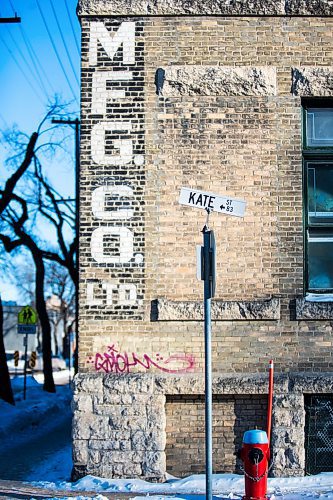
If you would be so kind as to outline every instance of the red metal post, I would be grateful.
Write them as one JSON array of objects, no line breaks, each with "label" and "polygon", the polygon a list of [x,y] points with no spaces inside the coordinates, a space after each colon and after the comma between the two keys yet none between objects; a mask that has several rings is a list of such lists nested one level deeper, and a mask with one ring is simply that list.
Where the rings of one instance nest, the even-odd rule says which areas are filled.
[{"label": "red metal post", "polygon": [[267,432],[268,442],[270,446],[271,436],[271,431],[272,415],[273,393],[273,383],[274,369],[274,365],[273,360],[270,360],[269,365],[269,380],[268,401],[267,422]]}]

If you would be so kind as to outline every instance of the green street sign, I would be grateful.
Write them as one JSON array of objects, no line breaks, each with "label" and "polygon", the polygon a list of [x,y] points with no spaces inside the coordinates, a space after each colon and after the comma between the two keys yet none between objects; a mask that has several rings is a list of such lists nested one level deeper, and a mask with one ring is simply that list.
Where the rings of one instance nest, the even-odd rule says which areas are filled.
[{"label": "green street sign", "polygon": [[28,306],[23,307],[18,314],[18,324],[21,325],[36,325],[38,321],[38,317],[37,313],[32,307],[27,305]]}]

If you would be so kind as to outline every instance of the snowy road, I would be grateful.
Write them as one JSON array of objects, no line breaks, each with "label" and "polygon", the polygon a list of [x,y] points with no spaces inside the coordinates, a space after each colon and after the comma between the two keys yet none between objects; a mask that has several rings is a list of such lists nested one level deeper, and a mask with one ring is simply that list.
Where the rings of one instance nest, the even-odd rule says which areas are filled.
[{"label": "snowy road", "polygon": [[[14,441],[12,446],[6,449],[5,453],[1,453],[0,458],[0,479],[25,480],[40,480],[40,467],[53,457],[57,453],[64,450],[71,456],[71,415],[69,411],[63,417],[56,416],[56,422],[50,427],[45,427],[42,431],[36,428],[36,432],[32,431],[30,435],[30,439],[22,443]],[[68,476],[67,480],[71,479]]]}]

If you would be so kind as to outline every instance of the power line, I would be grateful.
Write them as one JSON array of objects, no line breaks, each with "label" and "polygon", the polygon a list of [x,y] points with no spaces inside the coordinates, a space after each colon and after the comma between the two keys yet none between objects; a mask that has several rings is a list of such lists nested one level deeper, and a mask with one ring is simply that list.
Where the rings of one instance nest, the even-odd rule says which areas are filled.
[{"label": "power line", "polygon": [[14,54],[8,46],[1,35],[0,34],[0,39],[13,59],[15,63],[19,69],[22,73],[27,82],[37,97],[43,105],[45,105],[44,104],[40,96],[31,82],[29,78],[25,72],[22,67],[17,60]]},{"label": "power line", "polygon": [[[42,73],[50,88],[53,93],[56,93],[49,79],[34,50],[21,24],[19,25],[21,35],[27,50],[33,65],[35,69],[41,85],[45,94],[48,100],[48,92],[44,84],[41,74]],[[8,0],[14,13],[16,10],[12,0]],[[24,62],[27,64],[31,72],[33,73],[30,67],[27,63],[24,57],[23,58]],[[18,50],[20,51],[19,46],[15,44]],[[38,70],[37,64],[40,68]]]},{"label": "power line", "polygon": [[[29,52],[31,51],[31,53],[40,69],[52,92],[55,93],[55,90],[42,65],[41,65],[39,57],[37,57],[36,53],[25,32],[22,26],[20,24],[20,29],[22,37],[26,45]],[[29,50],[30,47],[30,51]]]},{"label": "power line", "polygon": [[80,50],[79,45],[74,27],[69,9],[67,4],[67,0],[64,0],[64,2],[69,20],[71,27],[75,43],[79,57],[80,57]]},{"label": "power line", "polygon": [[8,28],[9,27],[6,27],[9,35],[15,47],[29,71],[32,77],[36,82],[44,93],[45,93],[47,98],[48,98],[47,94],[48,94],[43,82],[40,76],[40,74],[34,60],[32,58],[30,52],[29,54],[32,62],[35,69],[35,73],[31,67],[28,63],[20,47],[16,42],[12,34]]},{"label": "power line", "polygon": [[39,3],[39,0],[36,0],[36,2],[37,6],[42,18],[45,27],[55,53],[59,64],[62,70],[68,85],[76,102],[78,103],[77,97],[73,89],[66,72],[63,65],[57,49],[48,26],[44,15]]},{"label": "power line", "polygon": [[60,35],[66,52],[70,65],[76,81],[79,87],[80,87],[79,81],[77,77],[77,73],[73,65],[72,59],[68,50],[66,42],[64,38],[62,30],[54,7],[53,0],[49,0],[50,2],[51,8],[53,12]]}]

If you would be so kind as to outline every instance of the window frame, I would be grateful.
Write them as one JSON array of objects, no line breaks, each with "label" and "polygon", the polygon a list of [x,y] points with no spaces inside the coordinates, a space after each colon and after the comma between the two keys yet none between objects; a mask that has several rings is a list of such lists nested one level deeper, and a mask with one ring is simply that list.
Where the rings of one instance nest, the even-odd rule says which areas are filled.
[{"label": "window frame", "polygon": [[303,282],[304,294],[309,293],[323,294],[333,293],[333,288],[317,289],[309,287],[309,254],[308,250],[309,240],[309,229],[313,228],[324,233],[328,228],[333,228],[333,224],[322,224],[317,226],[309,224],[308,201],[308,181],[309,163],[317,163],[332,162],[333,168],[333,145],[329,146],[309,146],[307,143],[307,112],[309,108],[316,108],[333,109],[333,98],[317,99],[302,99],[302,155],[303,199]]}]

